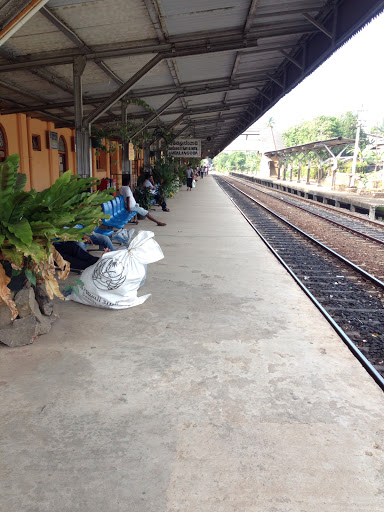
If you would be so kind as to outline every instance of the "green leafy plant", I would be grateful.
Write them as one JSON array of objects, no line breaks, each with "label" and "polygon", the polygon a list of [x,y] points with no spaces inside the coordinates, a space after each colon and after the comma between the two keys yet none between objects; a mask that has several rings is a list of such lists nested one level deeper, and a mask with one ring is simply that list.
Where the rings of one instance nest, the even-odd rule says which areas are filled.
[{"label": "green leafy plant", "polygon": [[153,196],[149,188],[147,187],[136,187],[135,191],[134,192],[134,196],[136,201],[139,205],[140,206],[146,210],[150,210],[152,204]]},{"label": "green leafy plant", "polygon": [[158,192],[161,198],[165,199],[169,197],[175,193],[178,188],[178,175],[177,168],[173,160],[169,157],[166,156],[161,159],[157,160],[154,164],[152,169],[152,173],[154,180],[158,185]]},{"label": "green leafy plant", "polygon": [[[59,267],[58,278],[65,279],[69,272],[70,266],[56,250],[53,241],[65,241],[82,239],[84,233],[90,233],[105,217],[100,204],[109,200],[111,191],[93,192],[88,191],[99,182],[94,178],[82,178],[72,175],[70,171],[65,172],[52,186],[40,192],[24,190],[26,182],[26,175],[18,173],[19,155],[11,155],[0,166],[0,261],[0,299],[9,305],[14,319],[17,315],[16,307],[11,299],[9,287],[10,279],[4,267],[12,266],[13,272],[21,271],[31,283],[44,282],[48,297],[56,296],[63,298],[55,277],[55,264]],[[84,228],[75,228],[80,223]]]}]

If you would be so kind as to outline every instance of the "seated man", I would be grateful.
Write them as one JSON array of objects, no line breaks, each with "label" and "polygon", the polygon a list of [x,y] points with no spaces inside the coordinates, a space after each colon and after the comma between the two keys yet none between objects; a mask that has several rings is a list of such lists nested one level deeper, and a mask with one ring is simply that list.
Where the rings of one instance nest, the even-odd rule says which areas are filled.
[{"label": "seated man", "polygon": [[83,241],[76,242],[79,246],[85,250],[87,245],[92,245],[94,244],[99,246],[99,250],[108,249],[113,252],[115,249],[111,240],[108,236],[93,232],[90,236],[84,234]]},{"label": "seated man", "polygon": [[163,211],[169,212],[170,211],[167,207],[165,200],[156,192],[156,187],[154,183],[153,178],[150,174],[149,172],[146,172],[144,176],[145,176],[145,180],[143,184],[144,187],[150,188],[151,192],[152,193],[157,204],[161,206]]},{"label": "seated man", "polygon": [[120,194],[124,197],[124,201],[128,212],[134,211],[143,216],[154,222],[159,226],[165,226],[166,224],[159,221],[152,217],[148,212],[148,211],[138,205],[135,200],[129,185],[130,183],[130,179],[129,175],[122,175],[122,186],[120,189]]},{"label": "seated man", "polygon": [[[87,268],[97,262],[99,258],[92,255],[78,245],[78,243],[73,241],[68,241],[66,242],[61,242],[53,243],[56,249],[66,261],[68,261],[73,269],[82,270]],[[105,249],[104,253],[105,252],[109,252],[109,249]]]},{"label": "seated man", "polygon": [[[86,250],[87,245],[98,244],[99,246],[99,250],[105,249],[109,249],[110,251],[114,251],[115,249],[109,237],[105,235],[93,232],[91,235],[84,234],[83,241],[75,241],[82,249]],[[73,227],[81,229],[85,226],[78,224]]]}]

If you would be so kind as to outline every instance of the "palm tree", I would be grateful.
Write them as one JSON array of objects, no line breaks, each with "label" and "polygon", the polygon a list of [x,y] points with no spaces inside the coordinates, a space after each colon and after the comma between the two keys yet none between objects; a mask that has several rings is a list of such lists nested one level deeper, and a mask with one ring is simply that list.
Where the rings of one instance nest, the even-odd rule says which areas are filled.
[{"label": "palm tree", "polygon": [[275,124],[273,117],[270,117],[267,123],[267,128],[268,126],[271,130],[271,132],[274,144],[275,152],[277,149],[275,139],[273,131],[273,128]]}]

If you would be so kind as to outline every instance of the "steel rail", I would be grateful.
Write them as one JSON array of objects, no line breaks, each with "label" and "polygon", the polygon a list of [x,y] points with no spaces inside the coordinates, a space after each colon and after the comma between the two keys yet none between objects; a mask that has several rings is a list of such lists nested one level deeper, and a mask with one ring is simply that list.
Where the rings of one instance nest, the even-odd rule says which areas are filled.
[{"label": "steel rail", "polygon": [[[216,181],[219,186],[231,201],[272,253],[283,266],[291,276],[322,314],[344,342],[347,347],[377,384],[384,392],[384,379],[362,353],[345,332],[334,320],[301,280],[297,277],[293,270],[289,267],[249,218],[242,210],[236,202],[221,185],[217,179]],[[378,283],[380,287],[384,287],[384,283],[378,280],[344,258],[328,248],[323,244],[290,223],[273,212],[253,198],[233,185],[226,181],[227,184],[251,200],[283,222],[306,237],[312,242],[318,245],[340,259],[349,266],[370,276],[371,280]]]},{"label": "steel rail", "polygon": [[231,179],[237,180],[246,184],[252,188],[260,187],[269,190],[280,193],[288,197],[293,197],[302,201],[308,203],[308,205],[314,205],[325,210],[329,210],[331,212],[337,213],[346,217],[354,218],[371,225],[383,228],[384,230],[384,224],[382,221],[374,220],[359,216],[365,214],[359,214],[355,212],[348,211],[344,211],[341,207],[337,207],[332,205],[326,204],[291,193],[284,190],[277,189],[260,184],[261,183],[252,182],[240,177],[230,175]]},{"label": "steel rail", "polygon": [[[371,235],[362,232],[350,227],[343,225],[336,221],[327,218],[318,213],[307,210],[305,207],[294,204],[285,199],[281,198],[276,198],[277,199],[289,205],[299,209],[328,222],[337,226],[345,230],[362,237],[370,240],[379,244],[384,245],[384,241],[377,238]],[[244,184],[255,190],[258,190],[255,186],[248,184],[245,180]],[[261,190],[258,191],[269,196],[275,198],[273,195]],[[356,219],[369,223],[369,219],[361,219],[356,217]],[[335,213],[339,213],[346,216],[349,215],[344,212],[336,212],[327,208]],[[320,207],[326,208],[326,206],[320,204]],[[384,228],[381,224],[380,227]],[[305,200],[305,198],[299,198]],[[235,179],[234,177],[230,179]]]}]

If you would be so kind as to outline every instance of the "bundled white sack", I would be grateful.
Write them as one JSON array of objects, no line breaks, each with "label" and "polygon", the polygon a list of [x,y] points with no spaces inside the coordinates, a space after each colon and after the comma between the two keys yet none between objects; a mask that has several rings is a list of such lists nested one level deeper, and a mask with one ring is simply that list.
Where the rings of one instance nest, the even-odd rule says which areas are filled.
[{"label": "bundled white sack", "polygon": [[115,251],[105,253],[98,262],[84,270],[81,276],[81,281],[85,284],[80,286],[77,294],[72,292],[66,299],[93,306],[110,309],[123,309],[142,304],[151,294],[137,297],[138,288],[145,282],[147,264],[161,260],[164,255],[159,245],[154,239],[154,233],[150,231],[139,231],[138,235],[132,240],[128,247],[124,246]]}]

